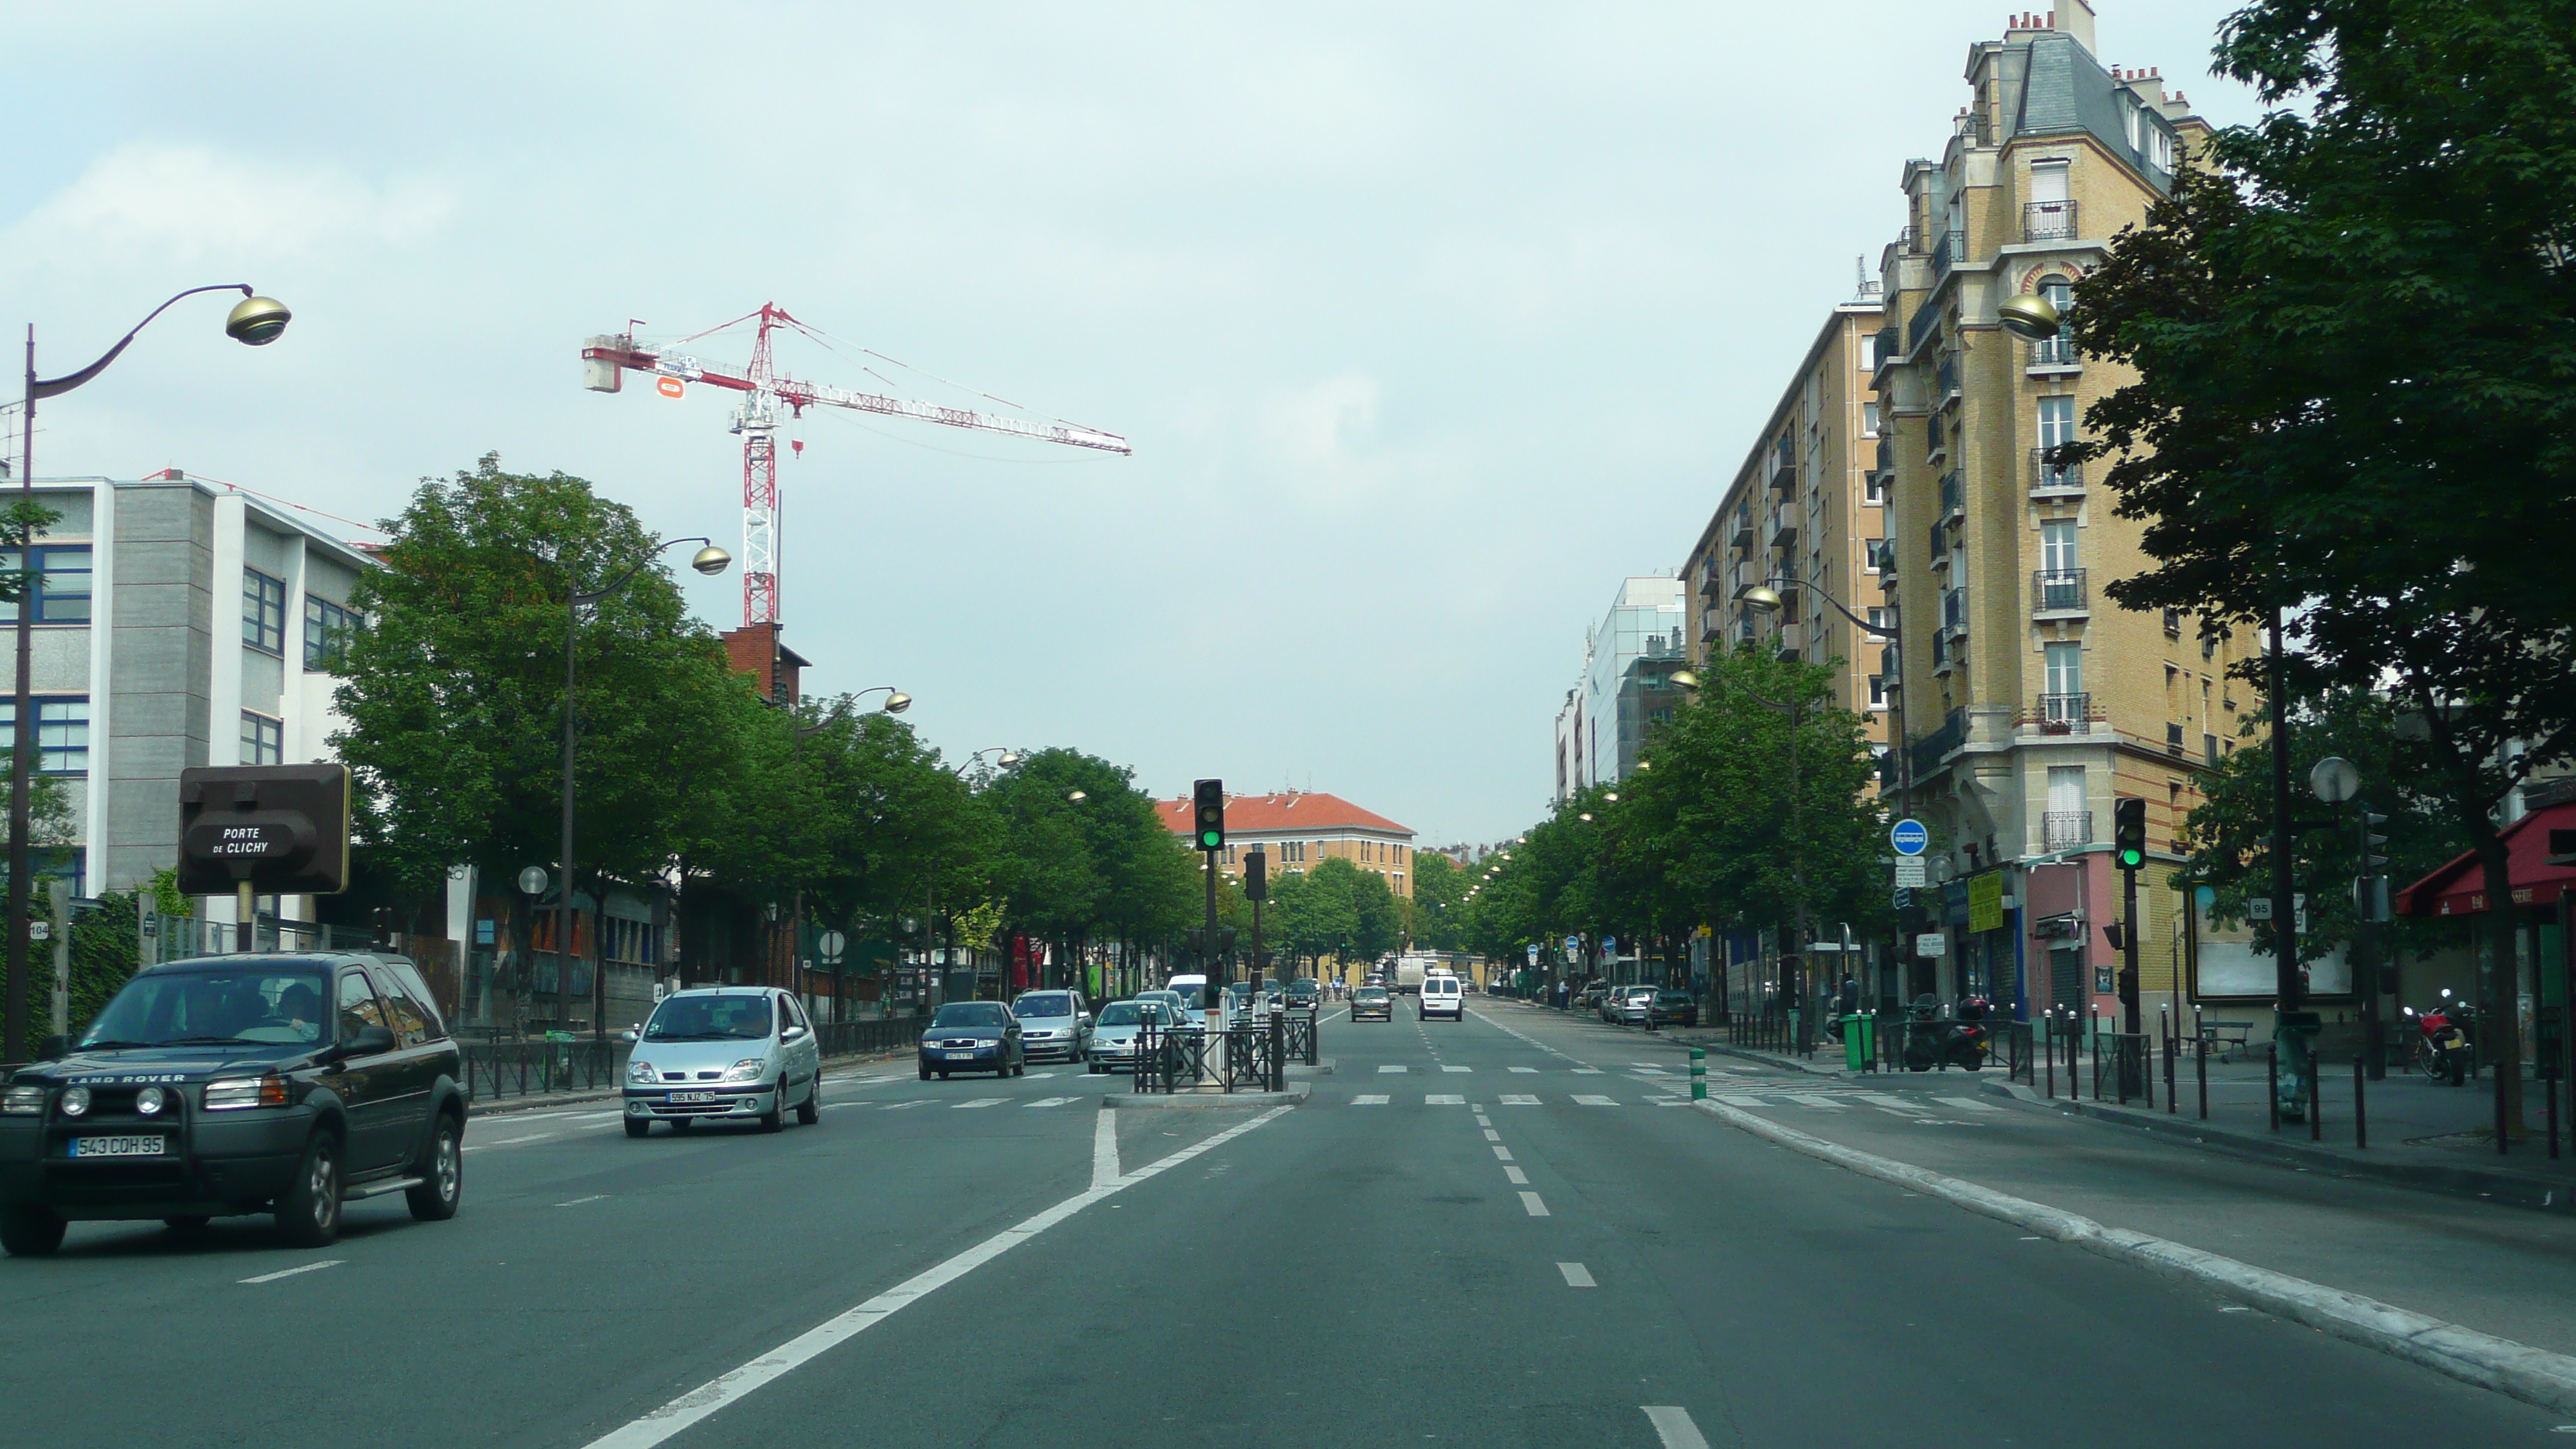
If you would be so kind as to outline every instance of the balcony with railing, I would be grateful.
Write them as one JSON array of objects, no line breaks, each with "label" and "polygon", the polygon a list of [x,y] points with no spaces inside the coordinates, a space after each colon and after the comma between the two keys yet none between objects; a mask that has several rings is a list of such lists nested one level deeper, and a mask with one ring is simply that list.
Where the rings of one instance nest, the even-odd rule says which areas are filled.
[{"label": "balcony with railing", "polygon": [[1962,393],[1956,354],[1944,353],[1936,364],[1933,398],[1936,406],[1959,397]]},{"label": "balcony with railing", "polygon": [[2058,336],[2030,343],[2027,368],[2033,372],[2081,370],[2080,354],[2071,339],[2062,334]]},{"label": "balcony with railing", "polygon": [[2037,696],[2032,707],[2021,711],[2016,721],[2017,728],[2047,735],[2080,735],[2094,733],[2094,726],[2107,720],[2106,714],[2089,693],[2044,693]]},{"label": "balcony with railing", "polygon": [[1955,636],[1964,636],[1968,629],[1964,587],[1952,587],[1942,592],[1940,603],[1940,616],[1942,628]]},{"label": "balcony with railing", "polygon": [[1950,562],[1949,540],[1945,525],[1939,521],[1929,526],[1927,544],[1927,555],[1929,566],[1936,569],[1946,569]]},{"label": "balcony with railing", "polygon": [[1882,476],[1892,475],[1896,466],[1896,458],[1893,435],[1883,434],[1876,442],[1874,472]]},{"label": "balcony with railing", "polygon": [[2080,496],[2085,488],[2082,463],[2078,462],[2055,464],[2048,461],[2052,448],[2040,447],[2029,450],[2030,490],[2033,497],[2059,496],[2064,497]]},{"label": "balcony with railing", "polygon": [[2089,612],[2086,570],[2076,569],[2045,569],[2034,571],[2032,578],[2032,604],[2035,614],[2042,617],[2075,615]]},{"label": "balcony with railing", "polygon": [[2023,209],[2022,240],[2026,243],[2071,240],[2078,236],[2078,203],[2070,199],[2025,202]]},{"label": "balcony with railing", "polygon": [[1945,521],[1964,518],[1964,469],[1953,469],[1940,476],[1939,485],[1940,517]]},{"label": "balcony with railing", "polygon": [[2042,816],[2043,848],[2048,851],[2061,851],[2081,848],[2092,843],[2092,811],[2046,811]]},{"label": "balcony with railing", "polygon": [[1873,340],[1873,372],[1883,370],[1893,364],[1901,355],[1901,334],[1899,328],[1891,321],[1875,334]]},{"label": "balcony with railing", "polygon": [[1906,351],[1909,355],[1919,349],[1927,338],[1937,332],[1941,312],[1930,297],[1926,297],[1917,307],[1916,311],[1907,324]]},{"label": "balcony with railing", "polygon": [[1913,775],[1919,780],[1936,770],[1944,759],[1964,743],[1966,732],[1966,715],[1964,709],[1952,709],[1938,729],[1910,743],[1909,752]]},{"label": "balcony with railing", "polygon": [[1951,269],[1967,260],[1967,234],[1964,229],[1944,231],[1934,246],[1931,258],[1931,267],[1936,280],[1946,275]]}]

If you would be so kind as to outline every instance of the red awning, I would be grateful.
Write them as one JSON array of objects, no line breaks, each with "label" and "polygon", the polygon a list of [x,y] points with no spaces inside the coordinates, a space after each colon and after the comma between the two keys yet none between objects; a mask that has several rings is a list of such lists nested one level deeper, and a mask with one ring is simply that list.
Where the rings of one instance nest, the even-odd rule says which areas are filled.
[{"label": "red awning", "polygon": [[[2509,877],[2514,905],[2546,905],[2558,902],[2576,880],[2576,866],[2548,865],[2550,830],[2576,828],[2576,800],[2533,811],[2502,832],[2508,853]],[[2489,907],[2484,871],[2474,853],[2461,855],[2403,890],[2395,907],[2398,913],[2411,916],[2448,916],[2480,913]]]}]

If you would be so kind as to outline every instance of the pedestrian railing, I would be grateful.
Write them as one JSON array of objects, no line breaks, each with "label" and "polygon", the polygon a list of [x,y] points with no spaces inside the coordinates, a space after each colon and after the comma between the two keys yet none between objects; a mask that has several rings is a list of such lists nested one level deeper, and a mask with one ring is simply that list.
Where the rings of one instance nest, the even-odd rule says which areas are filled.
[{"label": "pedestrian railing", "polygon": [[1303,1012],[1291,1012],[1286,1015],[1286,1060],[1310,1066],[1320,1065],[1318,1012],[1310,1010]]},{"label": "pedestrian railing", "polygon": [[840,1022],[821,1024],[816,1027],[821,1052],[827,1057],[893,1050],[917,1046],[928,1024],[929,1017],[917,1015],[871,1021]]},{"label": "pedestrian railing", "polygon": [[[551,1093],[606,1090],[620,1087],[633,1044],[614,1038],[572,1037],[566,1034],[553,1039],[462,1042],[465,1092],[469,1100],[486,1101]],[[929,1018],[917,1016],[872,1021],[817,1024],[818,1047],[826,1058],[902,1049],[918,1044]]]},{"label": "pedestrian railing", "polygon": [[1173,1029],[1149,1022],[1136,1038],[1136,1059],[1131,1081],[1131,1093],[1169,1093],[1210,1089],[1222,1093],[1284,1091],[1291,1020],[1284,1012],[1261,1023],[1245,1023],[1214,1034]]}]

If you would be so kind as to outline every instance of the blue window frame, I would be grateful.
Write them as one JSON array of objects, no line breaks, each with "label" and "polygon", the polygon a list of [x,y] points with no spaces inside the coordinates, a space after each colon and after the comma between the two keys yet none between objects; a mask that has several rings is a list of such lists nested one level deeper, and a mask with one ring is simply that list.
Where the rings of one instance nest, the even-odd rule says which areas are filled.
[{"label": "blue window frame", "polygon": [[[91,544],[37,545],[32,551],[32,565],[41,575],[33,581],[34,620],[39,623],[88,623],[92,617]],[[14,573],[21,566],[17,550],[0,550],[0,572]],[[14,622],[17,617],[16,600],[0,600],[0,622]]]},{"label": "blue window frame", "polygon": [[[49,774],[85,774],[88,768],[89,722],[89,699],[85,697],[38,697],[35,701],[37,712],[37,770]],[[15,740],[15,700],[0,696],[0,751],[9,748]]]},{"label": "blue window frame", "polygon": [[253,569],[245,568],[243,635],[245,643],[272,654],[283,654],[286,593],[284,582]]},{"label": "blue window frame", "polygon": [[343,606],[308,592],[304,606],[304,664],[307,669],[327,669],[352,640],[359,628],[359,615]]}]

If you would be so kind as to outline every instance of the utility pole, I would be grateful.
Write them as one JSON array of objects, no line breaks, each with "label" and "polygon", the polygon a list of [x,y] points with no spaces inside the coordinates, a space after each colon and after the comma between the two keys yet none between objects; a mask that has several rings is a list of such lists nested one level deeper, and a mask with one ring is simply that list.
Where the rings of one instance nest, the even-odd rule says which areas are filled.
[{"label": "utility pole", "polygon": [[2304,996],[2297,967],[2296,897],[2289,727],[2282,610],[2276,605],[2268,622],[2272,803],[2273,932],[2276,949],[2276,1022],[2273,1049],[2288,1070],[2279,1073],[2277,1093],[2283,1120],[2304,1121],[2306,1114],[2308,1059],[2307,1013],[2302,1010]]}]

